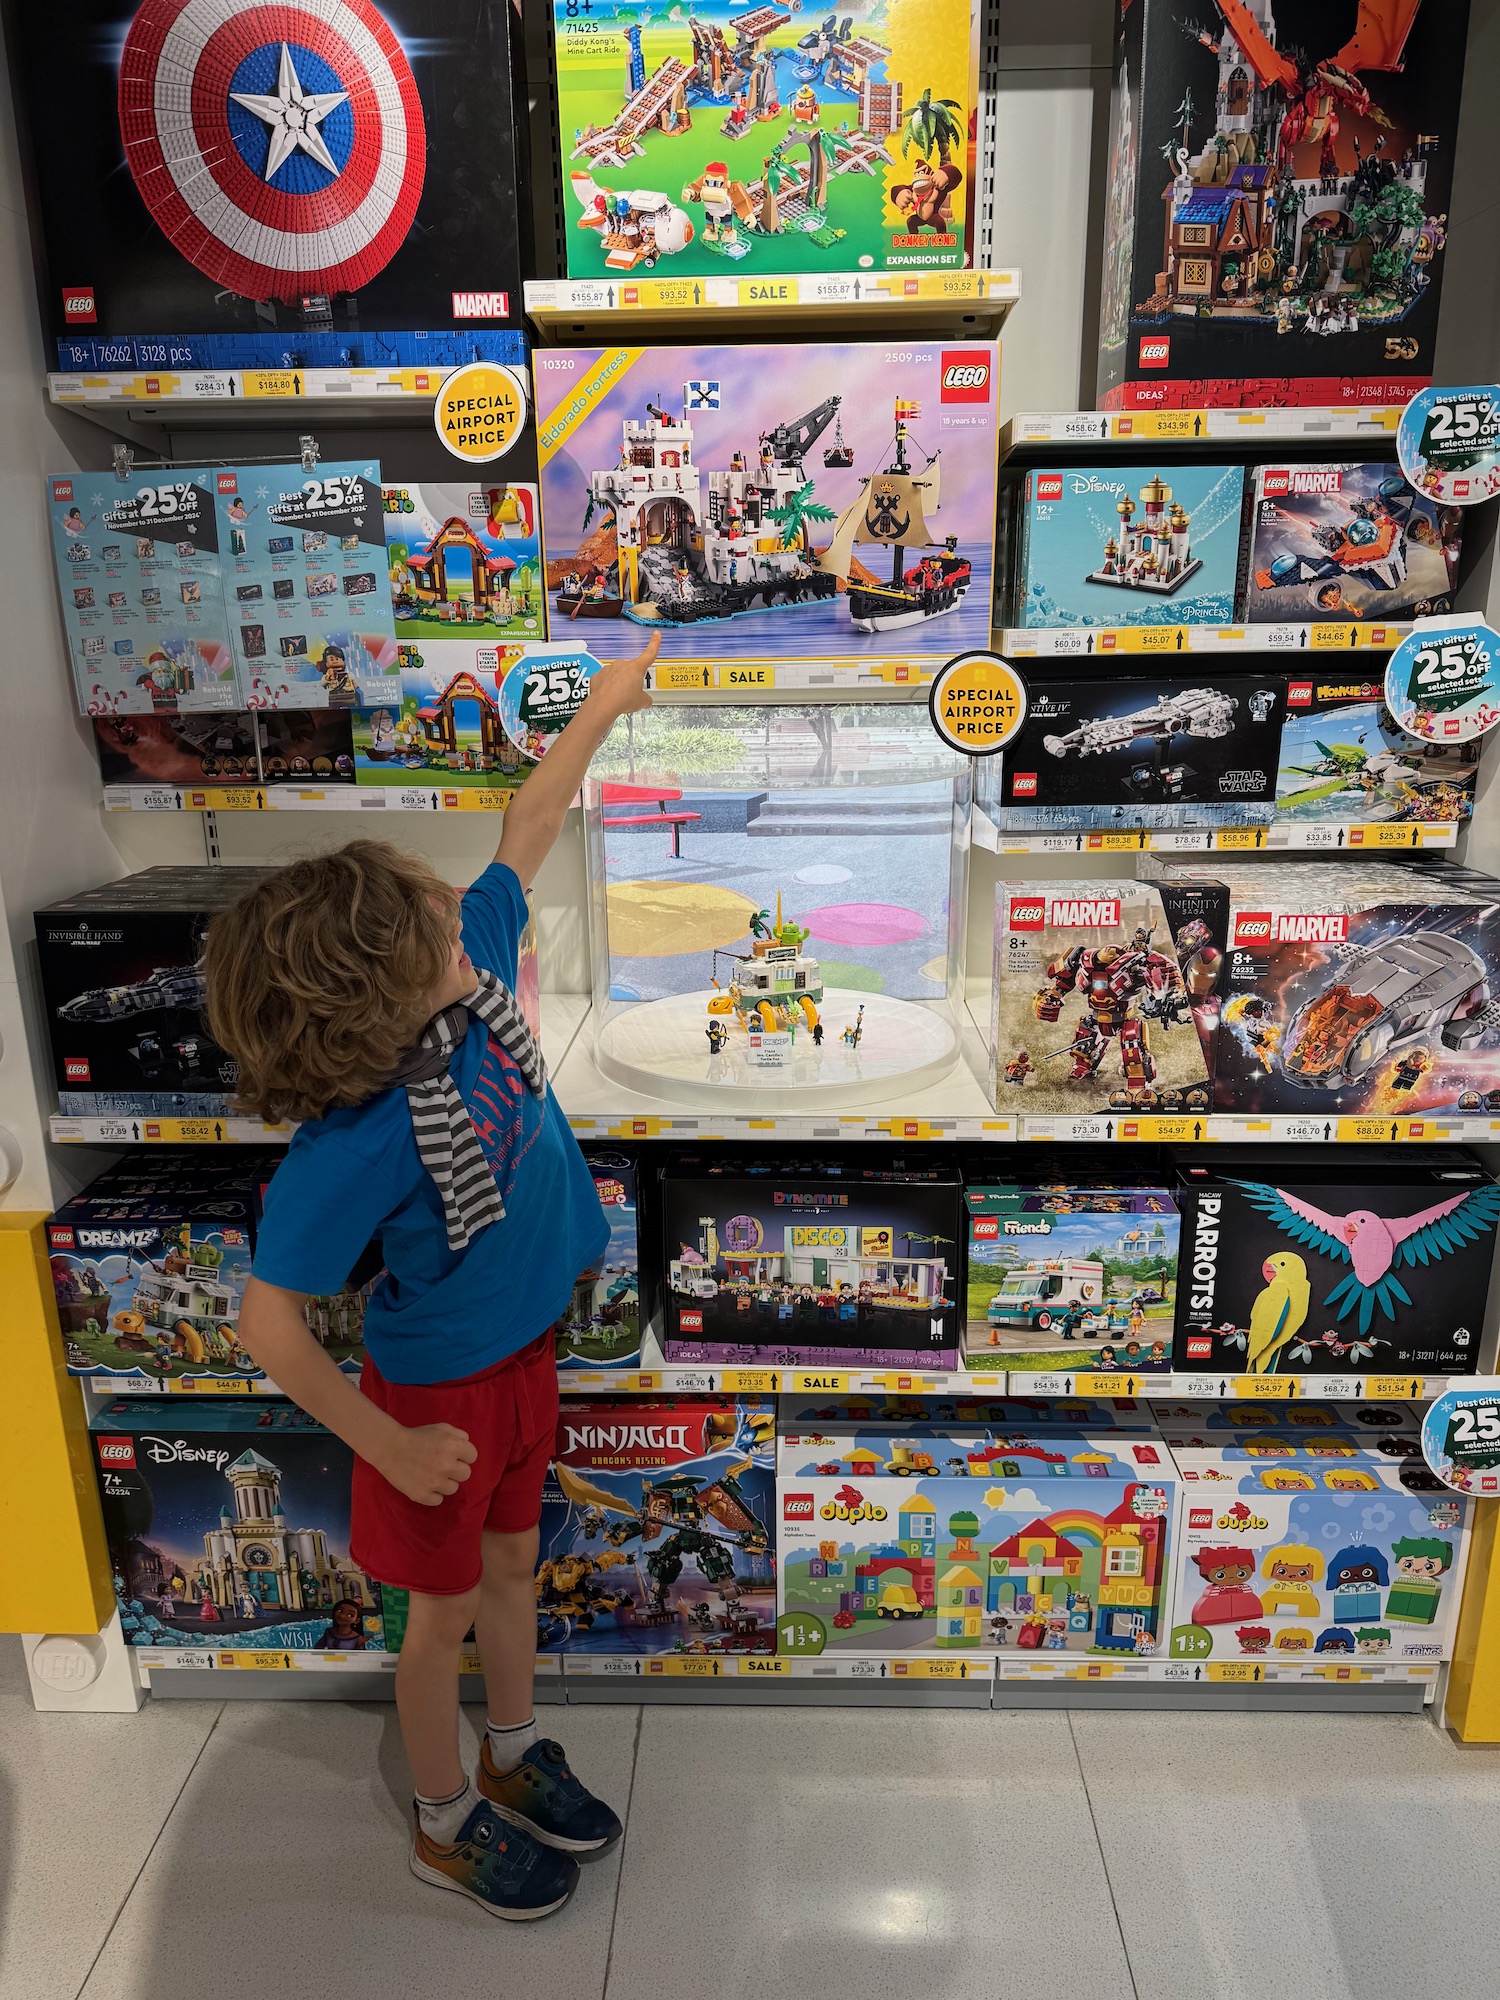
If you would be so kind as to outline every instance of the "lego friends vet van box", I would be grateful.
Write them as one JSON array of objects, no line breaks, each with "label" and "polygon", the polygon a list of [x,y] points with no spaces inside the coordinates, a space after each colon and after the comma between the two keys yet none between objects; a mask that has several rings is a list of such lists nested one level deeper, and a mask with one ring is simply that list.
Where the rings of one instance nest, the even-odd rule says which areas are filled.
[{"label": "lego friends vet van box", "polygon": [[[520,290],[529,213],[523,198],[524,95],[516,87],[520,20],[504,0],[324,0],[271,10],[247,0],[81,0],[66,9],[7,3],[4,16],[29,203],[43,328],[62,370],[194,370],[220,375],[219,394],[242,394],[241,370],[276,372],[272,393],[296,395],[304,368],[448,369],[478,356],[524,363]],[[66,136],[55,130],[56,107],[66,106]]]},{"label": "lego friends vet van box", "polygon": [[537,424],[547,588],[554,618],[603,620],[591,642],[602,655],[624,653],[642,641],[611,622],[623,618],[662,634],[661,665],[723,663],[719,687],[769,685],[768,666],[797,661],[875,662],[941,658],[988,645],[994,522],[998,350],[992,345],[813,344],[774,347],[690,346],[547,351],[536,362]]},{"label": "lego friends vet van box", "polygon": [[1141,1482],[1089,1476],[977,1482],[969,1478],[779,1479],[778,1648],[789,1654],[1045,1651],[1136,1658],[1154,1655],[1163,1637],[1175,1471],[1164,1447],[1160,1476]]},{"label": "lego friends vet van box", "polygon": [[267,1402],[195,1404],[176,1397],[169,1403],[117,1401],[94,1418],[91,1435],[117,1603],[125,1643],[144,1650],[382,1651],[379,1588],[349,1555],[352,1451],[295,1406]]},{"label": "lego friends vet van box", "polygon": [[1223,626],[1234,624],[1245,479],[1243,466],[1182,464],[1147,474],[1119,463],[1113,466],[1036,468],[1026,474],[1013,625],[1027,628],[1205,624]]},{"label": "lego friends vet van box", "polygon": [[1468,1546],[1469,1503],[1445,1490],[1421,1462],[1393,1462],[1371,1451],[1331,1460],[1246,1460],[1186,1451],[1180,1455],[1169,1652],[1176,1659],[1337,1656],[1433,1661],[1450,1656]]},{"label": "lego friends vet van box", "polygon": [[964,263],[964,217],[972,199],[970,150],[977,99],[970,0],[857,0],[833,14],[711,0],[688,13],[628,3],[605,10],[554,0],[558,119],[569,190],[565,198],[568,272],[583,277],[687,277],[959,267]]},{"label": "lego friends vet van box", "polygon": [[1262,1166],[1249,1156],[1211,1165],[1183,1164],[1181,1193],[1186,1280],[1178,1291],[1175,1366],[1265,1375],[1303,1372],[1409,1374],[1474,1372],[1484,1331],[1500,1201],[1500,1189],[1476,1163],[1431,1165],[1408,1148],[1401,1165],[1387,1152],[1381,1165],[1289,1163]]},{"label": "lego friends vet van box", "polygon": [[1283,675],[1229,676],[1200,674],[1190,678],[1033,681],[1026,722],[1002,754],[1001,805],[1010,806],[1220,805],[1270,801],[1274,796],[1287,687]]},{"label": "lego friends vet van box", "polygon": [[1447,744],[1412,736],[1401,730],[1385,705],[1383,683],[1356,677],[1319,679],[1293,675],[1288,682],[1276,791],[1276,819],[1293,822],[1328,821],[1337,823],[1464,821],[1472,816],[1479,764],[1480,741]]},{"label": "lego friends vet van box", "polygon": [[601,1260],[579,1275],[567,1315],[555,1327],[559,1369],[615,1368],[639,1363],[641,1342],[639,1249],[636,1164],[623,1153],[589,1147],[583,1153],[611,1233]]},{"label": "lego friends vet van box", "polygon": [[1450,611],[1461,549],[1463,509],[1443,506],[1415,490],[1389,461],[1259,466],[1255,471],[1246,520],[1242,615],[1251,622],[1292,622],[1408,620]]},{"label": "lego friends vet van box", "polygon": [[971,1369],[1049,1370],[1118,1368],[1128,1373],[1169,1371],[1178,1276],[1179,1218],[1176,1201],[1166,1189],[1061,1190],[1010,1185],[967,1187],[967,1308],[964,1337],[965,1364]]},{"label": "lego friends vet van box", "polygon": [[774,1652],[774,1398],[635,1397],[619,1402],[591,1397],[564,1399],[560,1410],[556,1450],[543,1495],[537,1579],[538,1644],[548,1652],[624,1654]]},{"label": "lego friends vet van box", "polygon": [[1158,893],[1156,883],[1103,879],[997,884],[990,1048],[990,1086],[998,1109],[1035,1114],[1089,1113],[1110,1110],[1207,1112],[1211,1095],[1210,1040],[1216,994],[1222,976],[1227,894],[1206,884],[1185,895]]},{"label": "lego friends vet van box", "polygon": [[1098,403],[1104,409],[1302,404],[1316,406],[1399,405],[1431,379],[1469,9],[1461,0],[1226,0],[1186,15],[1176,0],[1133,0],[1117,9],[1103,260]]}]

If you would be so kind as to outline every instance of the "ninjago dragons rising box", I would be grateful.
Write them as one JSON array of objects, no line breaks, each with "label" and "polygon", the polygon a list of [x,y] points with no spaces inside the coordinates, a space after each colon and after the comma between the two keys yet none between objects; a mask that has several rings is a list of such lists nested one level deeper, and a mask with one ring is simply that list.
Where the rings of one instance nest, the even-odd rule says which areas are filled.
[{"label": "ninjago dragons rising box", "polygon": [[8,0],[3,13],[27,183],[43,325],[61,369],[247,369],[361,366],[452,367],[471,358],[524,362],[521,322],[524,97],[516,91],[518,17],[506,0],[309,0],[269,9],[253,0],[85,0],[65,8]]}]

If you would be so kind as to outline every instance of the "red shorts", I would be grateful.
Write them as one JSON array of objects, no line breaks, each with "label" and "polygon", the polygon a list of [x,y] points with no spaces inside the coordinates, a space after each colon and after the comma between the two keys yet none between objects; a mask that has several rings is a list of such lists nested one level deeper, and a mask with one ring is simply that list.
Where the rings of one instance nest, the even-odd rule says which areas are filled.
[{"label": "red shorts", "polygon": [[436,1506],[423,1506],[402,1494],[361,1458],[355,1457],[352,1488],[351,1558],[369,1577],[388,1585],[431,1595],[463,1594],[478,1585],[482,1570],[481,1533],[519,1533],[537,1526],[546,1471],[554,1446],[559,1404],[554,1335],[551,1328],[525,1348],[478,1375],[446,1383],[414,1385],[388,1383],[366,1357],[360,1387],[375,1405],[409,1429],[443,1422],[465,1432],[478,1453],[468,1479]]}]

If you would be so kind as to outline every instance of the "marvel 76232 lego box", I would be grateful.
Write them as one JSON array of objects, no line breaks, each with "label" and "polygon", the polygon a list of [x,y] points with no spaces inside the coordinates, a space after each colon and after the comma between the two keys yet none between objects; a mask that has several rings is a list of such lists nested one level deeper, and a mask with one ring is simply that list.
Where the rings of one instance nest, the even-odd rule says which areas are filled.
[{"label": "marvel 76232 lego box", "polygon": [[996,471],[997,349],[991,345],[814,344],[778,347],[693,346],[550,351],[536,357],[537,427],[547,588],[555,621],[605,621],[587,635],[596,652],[635,651],[640,637],[610,625],[622,617],[661,632],[663,669],[688,662],[719,687],[766,685],[774,663],[940,660],[989,644]]},{"label": "marvel 76232 lego box", "polygon": [[971,0],[849,0],[834,12],[709,0],[687,9],[555,0],[558,111],[566,172],[567,266],[573,276],[643,273],[679,276],[961,267],[965,261],[966,170],[976,102]]},{"label": "marvel 76232 lego box", "polygon": [[1401,403],[1431,379],[1469,11],[1466,0],[1203,0],[1124,0],[1117,11],[1098,386],[1100,408],[1238,406],[1247,403],[1336,405]]}]

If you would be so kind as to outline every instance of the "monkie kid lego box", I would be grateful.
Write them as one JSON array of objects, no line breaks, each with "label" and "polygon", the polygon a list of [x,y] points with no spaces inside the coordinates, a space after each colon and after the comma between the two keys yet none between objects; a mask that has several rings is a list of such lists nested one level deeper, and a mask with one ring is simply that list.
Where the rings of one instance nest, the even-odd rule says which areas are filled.
[{"label": "monkie kid lego box", "polygon": [[555,47],[569,275],[592,277],[693,277],[958,267],[964,263],[965,215],[972,203],[968,156],[977,98],[970,0],[855,0],[831,13],[712,0],[688,13],[627,4],[600,8],[588,0],[555,0]]},{"label": "monkie kid lego box", "polygon": [[635,1162],[620,1152],[590,1147],[583,1152],[610,1229],[609,1241],[599,1262],[579,1275],[568,1312],[555,1328],[558,1365],[562,1370],[628,1366],[639,1361],[641,1336],[640,1265]]},{"label": "monkie kid lego box", "polygon": [[775,1648],[773,1398],[683,1397],[611,1399],[565,1397],[560,1410],[556,1451],[543,1495],[537,1578],[538,1643],[548,1652],[623,1654],[774,1652]]},{"label": "monkie kid lego box", "polygon": [[1463,509],[1443,506],[1415,490],[1389,461],[1262,465],[1253,474],[1244,541],[1243,616],[1251,622],[1291,622],[1407,620],[1449,612],[1461,552]]},{"label": "monkie kid lego box", "polygon": [[1472,816],[1479,764],[1480,742],[1447,744],[1414,737],[1399,728],[1385,705],[1382,682],[1357,676],[1320,678],[1293,674],[1287,684],[1275,807],[1277,820],[1350,823],[1464,821]]},{"label": "monkie kid lego box", "polygon": [[1329,406],[1402,403],[1431,379],[1469,9],[1457,0],[1215,0],[1186,14],[1176,0],[1133,0],[1117,9],[1097,400],[1103,409],[1297,404]]}]

